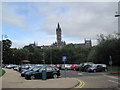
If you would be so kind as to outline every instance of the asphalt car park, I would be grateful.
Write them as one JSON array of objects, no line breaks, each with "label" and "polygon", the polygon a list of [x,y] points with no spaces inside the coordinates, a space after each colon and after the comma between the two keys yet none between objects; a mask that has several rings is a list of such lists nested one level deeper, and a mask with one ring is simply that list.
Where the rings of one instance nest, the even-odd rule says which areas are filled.
[{"label": "asphalt car park", "polygon": [[90,73],[88,72],[74,71],[68,70],[66,71],[62,70],[61,72],[62,74],[61,75],[62,77],[77,78],[79,80],[80,80],[84,81],[85,85],[81,88],[105,88],[103,89],[107,88],[106,89],[108,88],[110,90],[114,90],[112,89],[116,90],[120,89],[120,81],[119,83],[120,79],[118,76],[110,76],[109,73],[111,72],[107,71],[109,72],[97,72],[93,73],[95,72]]},{"label": "asphalt car park", "polygon": [[91,76],[95,76],[106,75],[110,72],[98,72],[94,73],[90,72],[92,73],[86,72],[77,71],[73,70],[75,71],[71,70],[61,70],[61,77],[72,77],[70,78],[75,77],[80,77]]},{"label": "asphalt car park", "polygon": [[2,88],[69,88],[73,87],[78,84],[78,81],[76,79],[72,78],[60,78],[52,79],[54,78],[44,80],[40,79],[31,80],[27,80],[23,77],[21,77],[20,73],[11,69],[4,69],[6,72],[4,76],[2,78]]},{"label": "asphalt car park", "polygon": [[[54,82],[55,85],[57,85],[62,88],[66,87],[67,88],[72,86],[69,86],[75,83],[80,80],[82,80],[85,84],[81,87],[84,88],[119,88],[120,84],[119,81],[119,77],[115,76],[109,76],[109,71],[105,72],[85,72],[73,70],[69,70],[65,69],[66,70],[60,70],[60,73],[61,77],[59,78],[55,78],[57,79],[52,78],[45,80],[39,79],[31,80],[27,80],[23,77],[21,77],[21,74],[19,72],[15,71],[12,69],[5,69],[8,73],[5,74],[5,76],[3,76],[3,88],[20,87],[22,87],[21,85],[23,85],[23,87],[39,87],[37,88],[42,87],[50,87],[48,88],[52,87],[56,87],[52,84]],[[59,84],[62,84],[62,86],[59,86]],[[76,80],[73,79],[77,79],[77,81]],[[63,85],[66,84],[68,85]],[[40,84],[42,85],[39,85]]]}]

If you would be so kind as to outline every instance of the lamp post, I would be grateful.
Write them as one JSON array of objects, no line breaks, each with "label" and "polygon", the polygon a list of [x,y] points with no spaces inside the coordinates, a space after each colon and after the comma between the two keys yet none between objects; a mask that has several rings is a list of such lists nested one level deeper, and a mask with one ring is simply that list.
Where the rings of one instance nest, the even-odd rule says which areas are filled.
[{"label": "lamp post", "polygon": [[44,50],[44,46],[42,47],[43,53],[43,60],[42,60],[44,63],[45,66],[45,59]]},{"label": "lamp post", "polygon": [[44,48],[44,44],[42,48],[43,52],[43,60],[42,61],[44,62],[45,70],[42,70],[42,80],[46,80],[46,66],[45,61]]},{"label": "lamp post", "polygon": [[50,50],[50,55],[51,65],[52,67],[52,47]]},{"label": "lamp post", "polygon": [[117,11],[115,17],[118,17],[118,33],[120,33],[120,0],[118,3],[118,13]]},{"label": "lamp post", "polygon": [[8,37],[7,36],[7,35],[2,34],[0,45],[0,49],[1,55],[0,57],[1,61],[1,65],[3,61],[3,39]]},{"label": "lamp post", "polygon": [[15,54],[13,52],[13,57],[14,63],[15,65],[15,57],[14,59]]},{"label": "lamp post", "polygon": [[112,58],[113,57],[109,56],[109,65],[111,66],[111,70],[112,72],[112,67],[113,61],[112,63]]}]

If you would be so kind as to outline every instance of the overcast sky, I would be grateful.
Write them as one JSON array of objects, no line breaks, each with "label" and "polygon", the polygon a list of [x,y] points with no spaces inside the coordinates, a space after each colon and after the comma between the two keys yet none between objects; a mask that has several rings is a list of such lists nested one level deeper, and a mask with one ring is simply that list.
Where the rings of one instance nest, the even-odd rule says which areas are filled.
[{"label": "overcast sky", "polygon": [[118,22],[117,18],[114,17],[115,13],[118,9],[117,4],[119,3],[115,2],[62,2],[34,2],[5,2],[3,3],[2,4],[2,30],[4,35],[5,33],[8,37],[13,43],[12,47],[15,47],[20,48],[24,46],[34,42],[34,41],[40,45],[50,45],[54,42],[56,41],[56,30],[57,24],[59,21],[62,31],[62,40],[67,42],[65,43],[84,43],[84,39],[91,39],[93,45],[97,44],[97,35],[102,34],[106,34],[104,35],[111,34],[118,31]]}]

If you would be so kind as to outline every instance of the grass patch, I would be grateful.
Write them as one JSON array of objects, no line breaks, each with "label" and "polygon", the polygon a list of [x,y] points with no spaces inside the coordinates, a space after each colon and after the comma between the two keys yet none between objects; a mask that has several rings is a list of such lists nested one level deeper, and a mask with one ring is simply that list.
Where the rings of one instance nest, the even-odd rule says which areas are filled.
[{"label": "grass patch", "polygon": [[120,66],[109,66],[108,69],[108,71],[120,71]]},{"label": "grass patch", "polygon": [[6,72],[2,69],[0,69],[0,77],[4,75],[5,73]]},{"label": "grass patch", "polygon": [[109,73],[108,75],[116,76],[120,77],[120,74],[118,73]]},{"label": "grass patch", "polygon": [[109,75],[116,76],[118,76],[119,78],[120,74],[119,71],[120,73],[120,66],[109,66],[108,69],[108,71],[110,71]]}]

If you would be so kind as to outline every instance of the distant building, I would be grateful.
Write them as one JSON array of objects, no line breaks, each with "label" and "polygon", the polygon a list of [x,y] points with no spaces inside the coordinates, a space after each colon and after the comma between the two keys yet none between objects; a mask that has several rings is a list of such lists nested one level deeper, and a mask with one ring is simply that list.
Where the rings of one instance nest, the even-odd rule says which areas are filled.
[{"label": "distant building", "polygon": [[39,47],[41,47],[41,49],[45,49],[52,48],[52,46],[50,45],[44,45]]},{"label": "distant building", "polygon": [[[57,42],[56,40],[53,44],[49,45],[37,46],[35,43],[35,41],[32,45],[31,43],[30,46],[44,48],[46,49],[51,48],[61,48],[65,46],[66,44],[66,42],[64,41],[62,41],[62,31],[60,26],[58,22],[58,24],[56,30],[56,36]],[[91,40],[85,40],[85,42],[84,43],[74,44],[72,44],[76,47],[79,47],[88,48],[92,47],[92,43]]]},{"label": "distant building", "polygon": [[77,48],[77,47],[90,48],[92,47],[92,43],[91,40],[85,40],[85,42],[84,43],[74,44],[75,47]]},{"label": "distant building", "polygon": [[29,46],[36,47],[38,46],[36,44],[34,40],[34,43],[30,44],[29,45]]},{"label": "distant building", "polygon": [[66,45],[65,41],[62,41],[62,36],[61,38],[62,34],[61,28],[58,22],[58,25],[56,29],[57,42],[53,43],[52,45],[53,49],[54,47],[61,48]]},{"label": "distant building", "polygon": [[30,46],[34,48],[40,48],[42,47],[37,45],[39,44],[35,43],[35,40],[34,43],[29,44],[28,46]]}]

